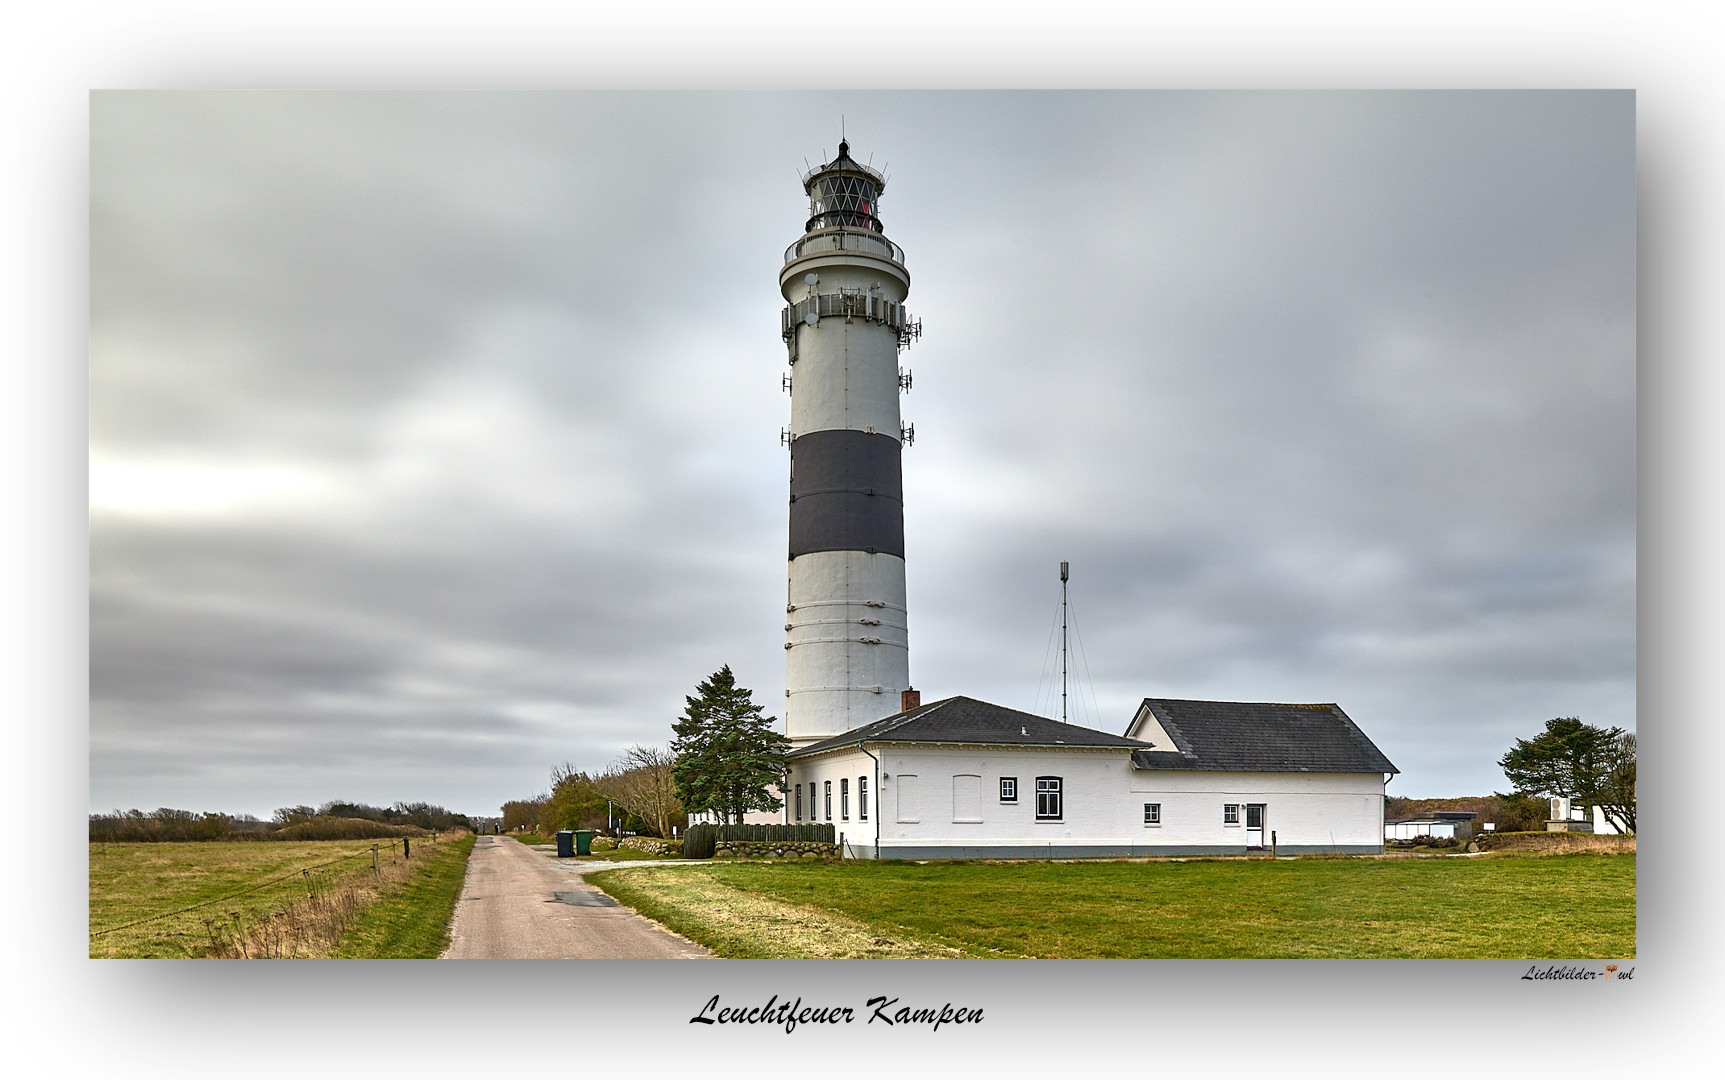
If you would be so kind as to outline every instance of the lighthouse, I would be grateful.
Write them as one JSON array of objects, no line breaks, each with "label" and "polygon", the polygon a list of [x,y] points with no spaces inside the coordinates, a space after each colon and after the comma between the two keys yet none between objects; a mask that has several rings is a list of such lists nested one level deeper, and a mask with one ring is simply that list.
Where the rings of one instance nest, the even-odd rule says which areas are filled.
[{"label": "lighthouse", "polygon": [[920,333],[920,324],[904,309],[910,282],[902,249],[886,238],[878,211],[885,175],[851,158],[848,143],[841,141],[835,158],[802,177],[810,208],[803,236],[786,251],[779,284],[785,303],[781,327],[790,369],[783,382],[791,397],[791,421],[781,434],[790,454],[785,730],[794,747],[804,746],[898,712],[909,680],[901,454],[915,432],[901,421],[899,398],[911,386],[911,374],[899,366],[900,355]]}]

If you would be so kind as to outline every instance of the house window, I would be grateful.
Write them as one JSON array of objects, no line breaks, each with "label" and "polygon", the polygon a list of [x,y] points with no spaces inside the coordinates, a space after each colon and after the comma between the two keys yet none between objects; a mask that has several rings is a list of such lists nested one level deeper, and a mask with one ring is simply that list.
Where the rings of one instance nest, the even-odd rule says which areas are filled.
[{"label": "house window", "polygon": [[868,821],[868,781],[866,777],[858,777],[859,820]]},{"label": "house window", "polygon": [[802,784],[800,783],[795,786],[795,802],[796,820],[800,822],[803,818],[803,791]]},{"label": "house window", "polygon": [[1144,825],[1160,825],[1160,803],[1143,803]]},{"label": "house window", "polygon": [[832,782],[829,780],[824,781],[824,802],[825,820],[831,821],[833,815]]},{"label": "house window", "polygon": [[842,778],[840,782],[841,820],[849,821],[850,797],[850,791],[848,778]]},{"label": "house window", "polygon": [[1224,816],[1224,824],[1235,825],[1239,823],[1239,804],[1225,804],[1223,808]]},{"label": "house window", "polygon": [[1059,820],[1062,815],[1062,778],[1053,776],[1045,776],[1036,778],[1036,820]]},{"label": "house window", "polygon": [[1017,782],[1015,777],[1000,777],[999,782],[999,801],[1005,803],[1015,803],[1017,799]]}]

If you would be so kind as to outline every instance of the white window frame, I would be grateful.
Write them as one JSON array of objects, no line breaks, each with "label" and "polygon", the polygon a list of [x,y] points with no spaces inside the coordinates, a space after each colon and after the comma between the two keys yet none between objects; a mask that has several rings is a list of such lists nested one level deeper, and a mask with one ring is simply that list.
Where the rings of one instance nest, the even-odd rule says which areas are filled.
[{"label": "white window frame", "polygon": [[1017,776],[1004,776],[999,778],[999,802],[1004,803],[1014,803],[1018,802],[1017,785]]},{"label": "white window frame", "polygon": [[[1063,778],[1059,776],[1038,776],[1036,782],[1035,820],[1039,822],[1059,822],[1063,820]],[[1051,802],[1053,812],[1044,812]]]},{"label": "white window frame", "polygon": [[1225,803],[1223,807],[1223,823],[1225,827],[1239,827],[1241,823],[1240,814],[1240,804],[1234,803]]},{"label": "white window frame", "polygon": [[800,823],[803,819],[803,788],[800,782],[795,787],[795,803],[796,821]]},{"label": "white window frame", "polygon": [[841,815],[840,820],[849,821],[850,795],[849,777],[840,779],[840,807]]},{"label": "white window frame", "polygon": [[833,817],[832,780],[823,781],[824,809],[824,816],[826,821],[832,821]]},{"label": "white window frame", "polygon": [[868,821],[868,781],[866,777],[858,777],[859,821]]},{"label": "white window frame", "polygon": [[1144,826],[1149,827],[1161,827],[1161,803],[1144,803]]}]

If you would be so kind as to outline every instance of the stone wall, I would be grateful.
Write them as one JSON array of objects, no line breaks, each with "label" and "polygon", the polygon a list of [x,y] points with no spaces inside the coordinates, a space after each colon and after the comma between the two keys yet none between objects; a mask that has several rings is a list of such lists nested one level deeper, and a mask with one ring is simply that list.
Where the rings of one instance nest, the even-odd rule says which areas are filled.
[{"label": "stone wall", "polygon": [[656,855],[682,855],[682,845],[680,841],[669,841],[657,838],[645,837],[626,837],[616,842],[617,846]]},{"label": "stone wall", "polygon": [[750,841],[722,840],[716,843],[713,858],[837,858],[840,854],[840,845],[814,841],[786,840]]}]

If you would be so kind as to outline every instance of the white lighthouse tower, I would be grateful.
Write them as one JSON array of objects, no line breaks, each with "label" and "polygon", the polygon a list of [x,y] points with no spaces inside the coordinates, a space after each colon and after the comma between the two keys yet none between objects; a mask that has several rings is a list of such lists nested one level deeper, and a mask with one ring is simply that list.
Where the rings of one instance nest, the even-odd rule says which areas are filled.
[{"label": "white lighthouse tower", "polygon": [[915,434],[900,419],[899,394],[910,387],[910,375],[899,368],[898,356],[921,331],[904,309],[910,281],[902,250],[885,238],[877,208],[886,177],[852,158],[842,140],[836,157],[803,177],[811,208],[803,237],[788,249],[779,280],[784,300],[782,328],[790,365],[791,422],[784,434],[791,456],[785,730],[793,746],[808,745],[900,711],[902,694],[909,686],[901,450]]}]

